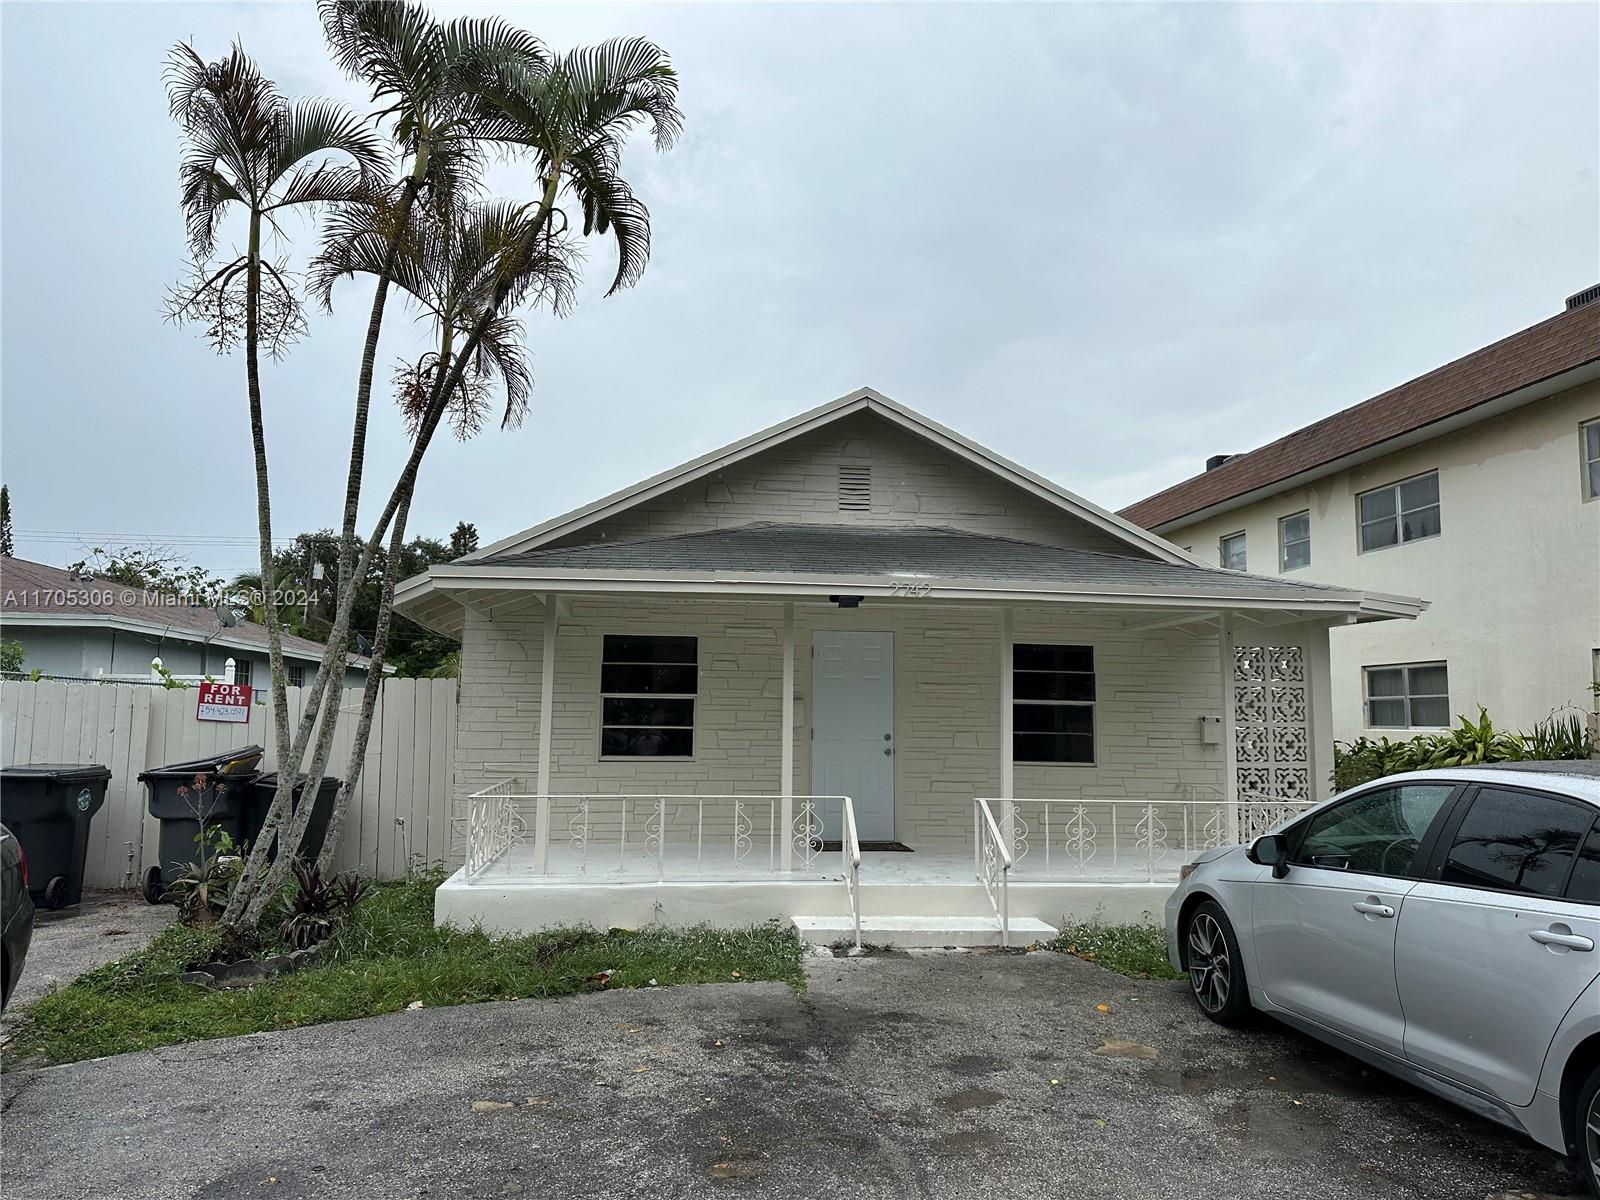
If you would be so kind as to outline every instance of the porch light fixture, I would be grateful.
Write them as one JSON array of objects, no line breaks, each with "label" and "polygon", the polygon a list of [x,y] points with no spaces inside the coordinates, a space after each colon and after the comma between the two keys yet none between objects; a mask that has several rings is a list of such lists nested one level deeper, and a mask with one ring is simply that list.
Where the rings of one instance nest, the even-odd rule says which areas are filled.
[{"label": "porch light fixture", "polygon": [[862,601],[863,597],[859,595],[829,595],[829,601],[835,603],[840,609],[851,609],[858,608]]}]

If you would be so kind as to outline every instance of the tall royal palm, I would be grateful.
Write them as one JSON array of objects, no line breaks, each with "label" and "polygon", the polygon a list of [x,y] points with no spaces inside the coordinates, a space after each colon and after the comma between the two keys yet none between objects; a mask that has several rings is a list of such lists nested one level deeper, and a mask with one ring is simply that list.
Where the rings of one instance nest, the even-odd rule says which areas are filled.
[{"label": "tall royal palm", "polygon": [[377,350],[385,306],[404,231],[412,228],[411,211],[420,196],[441,217],[475,189],[484,155],[480,95],[484,89],[523,86],[547,64],[547,52],[536,38],[497,19],[461,18],[441,25],[418,4],[393,0],[321,0],[319,7],[325,38],[338,64],[349,76],[367,83],[401,153],[403,177],[389,189],[370,226],[383,255],[370,264],[376,283],[359,370],[339,564],[339,591],[344,590],[353,562],[366,433]]},{"label": "tall royal palm", "polygon": [[[289,210],[356,201],[384,177],[388,159],[381,141],[342,107],[324,100],[287,101],[237,44],[223,60],[208,64],[189,45],[180,44],[170,53],[166,75],[171,113],[185,139],[179,181],[196,272],[192,285],[174,293],[172,312],[177,319],[202,320],[220,349],[243,341],[257,493],[261,578],[273,577],[270,495],[259,367],[261,345],[276,355],[300,332],[303,322],[295,292],[281,265],[264,258],[263,243]],[[288,759],[289,742],[280,625],[275,603],[264,604],[269,645],[275,733],[280,762]],[[220,226],[237,209],[247,220],[246,251],[219,265],[213,261]]]},{"label": "tall royal palm", "polygon": [[[565,238],[543,240],[534,256],[521,252],[527,218],[524,206],[497,202],[456,206],[443,213],[417,208],[402,235],[400,255],[391,253],[391,234],[382,217],[369,209],[352,208],[329,222],[323,251],[312,265],[311,293],[326,298],[338,278],[385,273],[431,324],[435,346],[396,374],[396,396],[412,430],[454,363],[461,329],[473,327],[497,284],[507,284],[501,311],[488,325],[444,405],[457,436],[467,438],[481,427],[490,412],[495,390],[503,391],[502,428],[520,423],[532,388],[520,322],[513,313],[522,306],[545,307],[558,314],[568,311],[574,291],[573,253]],[[331,871],[350,797],[359,782],[382,678],[392,614],[395,573],[401,560],[414,476],[395,506],[381,582],[378,618],[358,724],[322,846],[320,864]],[[244,925],[253,925],[278,887],[293,855],[280,852],[261,885],[239,913]],[[332,722],[323,722],[304,785],[313,791],[325,776],[332,739]],[[284,847],[298,847],[309,824],[310,805],[291,815],[279,838]]]}]

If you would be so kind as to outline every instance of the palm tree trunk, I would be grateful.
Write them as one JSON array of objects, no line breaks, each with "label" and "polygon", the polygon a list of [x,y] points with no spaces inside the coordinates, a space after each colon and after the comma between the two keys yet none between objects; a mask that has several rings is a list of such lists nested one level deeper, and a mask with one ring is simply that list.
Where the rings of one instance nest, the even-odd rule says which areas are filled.
[{"label": "palm tree trunk", "polygon": [[371,658],[372,664],[363,692],[362,705],[345,773],[337,793],[318,862],[319,869],[326,878],[332,871],[351,795],[359,785],[377,703],[383,684],[383,665],[392,623],[392,608],[395,583],[395,566],[403,548],[406,523],[411,496],[407,494],[396,514],[380,594],[379,615]]}]

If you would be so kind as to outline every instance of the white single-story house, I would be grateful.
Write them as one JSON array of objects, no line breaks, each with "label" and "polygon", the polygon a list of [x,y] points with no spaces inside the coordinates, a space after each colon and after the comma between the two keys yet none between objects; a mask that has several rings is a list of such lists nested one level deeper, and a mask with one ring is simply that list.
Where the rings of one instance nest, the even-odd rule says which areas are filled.
[{"label": "white single-story house", "polygon": [[1033,940],[1064,915],[1153,913],[1195,849],[1239,838],[1326,794],[1331,764],[1327,633],[1332,625],[1417,616],[1423,601],[1220,570],[870,389],[863,389],[403,583],[396,597],[401,613],[463,642],[455,784],[467,827],[465,863],[437,892],[436,919],[511,931],[558,925],[792,919],[810,939],[949,944]]}]

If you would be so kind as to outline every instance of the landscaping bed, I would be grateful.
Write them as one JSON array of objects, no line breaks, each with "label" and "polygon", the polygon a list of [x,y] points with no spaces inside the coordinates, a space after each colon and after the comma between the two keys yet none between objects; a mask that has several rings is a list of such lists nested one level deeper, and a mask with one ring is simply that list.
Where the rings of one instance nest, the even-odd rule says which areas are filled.
[{"label": "landscaping bed", "polygon": [[243,989],[215,990],[180,981],[179,975],[216,957],[219,942],[213,929],[174,924],[144,949],[89,972],[30,1006],[7,1054],[6,1066],[55,1064],[179,1043],[374,1015],[408,1008],[565,995],[598,989],[768,979],[803,987],[802,946],[792,930],[773,924],[738,930],[649,927],[639,930],[560,929],[528,936],[495,938],[484,933],[433,926],[433,892],[440,878],[430,874],[412,881],[374,886],[335,935],[322,945],[316,963]]}]

